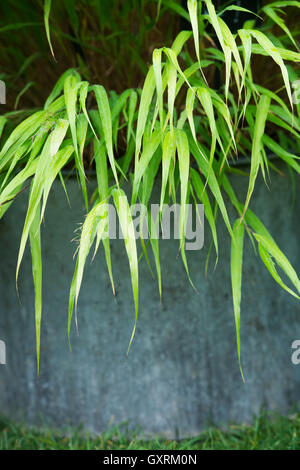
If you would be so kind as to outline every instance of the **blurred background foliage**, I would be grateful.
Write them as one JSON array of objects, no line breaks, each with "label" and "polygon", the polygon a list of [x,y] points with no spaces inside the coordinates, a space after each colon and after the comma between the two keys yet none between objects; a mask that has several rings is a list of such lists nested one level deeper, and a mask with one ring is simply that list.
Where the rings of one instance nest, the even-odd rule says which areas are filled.
[{"label": "blurred background foliage", "polygon": [[180,16],[176,11],[176,6],[180,7],[180,2],[164,2],[171,7],[162,4],[160,8],[157,1],[133,0],[63,0],[53,0],[51,9],[50,18],[51,38],[56,59],[51,56],[45,32],[43,18],[43,1],[29,0],[10,0],[1,3],[0,9],[1,25],[0,29],[1,39],[1,74],[10,89],[8,96],[8,109],[13,108],[18,95],[29,83],[33,83],[19,101],[19,106],[41,106],[50,92],[58,78],[66,69],[76,67],[83,78],[93,83],[101,83],[107,88],[119,92],[131,87],[141,87],[154,49],[172,41],[180,27]]},{"label": "blurred background foliage", "polygon": [[[7,83],[7,105],[3,108],[4,112],[32,108],[41,107],[61,74],[69,68],[77,68],[80,75],[91,83],[99,83],[109,90],[115,90],[118,94],[128,88],[141,88],[149,66],[152,62],[152,53],[155,48],[170,45],[180,30],[191,28],[185,0],[52,0],[50,16],[50,32],[55,58],[51,54],[44,27],[44,0],[7,0],[0,3],[0,38],[1,42],[0,55],[1,61],[0,78]],[[276,44],[281,39],[284,47],[290,47],[289,37],[266,15],[262,15],[263,20],[243,12],[226,11],[223,17],[233,32],[242,26],[247,21],[251,21],[271,36]],[[253,67],[257,72],[260,84],[276,91],[282,86],[281,75],[273,61],[257,55]],[[300,9],[294,7],[291,15],[284,14],[284,20],[295,38],[299,37]],[[217,88],[221,80],[213,64],[205,70],[209,85]],[[271,1],[250,0],[236,3],[254,11],[259,11]],[[202,36],[202,47],[208,48],[217,44],[213,30],[208,28],[207,35]],[[185,46],[180,60],[190,63],[195,59],[192,43],[190,48]],[[214,2],[219,11],[227,6],[236,2],[220,0]]]}]

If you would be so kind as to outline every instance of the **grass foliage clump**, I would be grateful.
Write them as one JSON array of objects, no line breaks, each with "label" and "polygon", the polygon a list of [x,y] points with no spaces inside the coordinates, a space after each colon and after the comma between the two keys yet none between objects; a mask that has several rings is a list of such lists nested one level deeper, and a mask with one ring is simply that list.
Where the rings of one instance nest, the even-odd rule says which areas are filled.
[{"label": "grass foliage clump", "polygon": [[[20,192],[30,186],[27,212],[21,239],[17,267],[17,277],[27,241],[31,247],[35,297],[37,355],[39,364],[40,336],[42,309],[42,265],[40,229],[52,184],[58,176],[65,187],[63,169],[76,170],[86,209],[86,217],[83,221],[69,301],[69,329],[80,291],[86,260],[95,242],[94,255],[100,243],[104,245],[106,260],[113,291],[114,287],[109,240],[103,238],[105,203],[112,202],[116,207],[121,227],[131,223],[130,204],[138,201],[148,206],[154,181],[161,172],[161,206],[180,197],[180,204],[202,202],[212,236],[212,242],[217,262],[219,253],[217,222],[219,217],[224,220],[232,241],[231,252],[231,276],[238,354],[240,362],[240,312],[244,235],[249,236],[267,269],[278,284],[292,295],[299,299],[300,281],[296,272],[263,223],[249,208],[257,177],[260,172],[267,183],[271,171],[277,171],[276,164],[270,158],[271,152],[283,160],[292,172],[300,173],[299,159],[300,143],[300,106],[297,102],[292,84],[298,79],[300,56],[297,40],[298,30],[288,27],[283,13],[288,10],[299,11],[300,2],[269,2],[257,15],[264,20],[258,29],[255,25],[258,16],[254,13],[237,32],[232,32],[223,18],[226,12],[246,11],[235,4],[218,11],[211,0],[187,0],[187,12],[176,2],[158,1],[155,6],[155,21],[169,9],[190,21],[190,30],[179,31],[172,44],[153,49],[151,65],[143,67],[146,76],[140,88],[125,88],[121,91],[109,90],[101,84],[91,82],[83,66],[66,70],[55,84],[42,109],[34,110],[11,130],[13,115],[9,113],[0,117],[1,144],[0,159],[0,216],[4,215]],[[51,54],[55,59],[58,38],[63,48],[65,35],[54,20],[63,6],[55,7],[49,0],[44,2],[44,23]],[[238,172],[236,164],[248,154],[250,158],[247,197],[243,201],[235,194],[230,182],[230,174]],[[138,259],[136,242],[125,235],[125,248],[129,262],[135,308],[135,330],[138,314]],[[88,47],[79,24],[79,13],[86,2],[68,2],[75,43]],[[153,250],[160,294],[162,290],[158,240],[151,236],[149,245],[141,238],[143,253]],[[94,165],[97,175],[97,189],[90,199],[87,192],[86,165]],[[256,65],[261,57],[272,65],[274,81],[262,80]],[[186,219],[183,213],[180,222],[180,251],[187,274],[188,268],[184,247]],[[236,210],[236,220],[232,226],[228,216],[228,201]],[[122,188],[126,180],[131,183],[131,202]],[[217,89],[213,78],[218,74],[222,84]],[[291,283],[286,286],[278,267]],[[106,29],[104,25],[99,34],[104,41]],[[89,2],[92,9],[103,2]],[[273,82],[279,83],[279,89],[272,89]],[[129,10],[137,2],[127,2]],[[140,62],[134,57],[135,66]]]},{"label": "grass foliage clump", "polygon": [[163,437],[156,437],[155,439],[143,438],[143,433],[126,431],[126,426],[115,427],[98,436],[91,435],[81,429],[70,429],[65,433],[47,429],[40,430],[12,423],[6,420],[0,421],[0,450],[300,450],[300,414],[296,413],[290,417],[283,417],[276,413],[269,414],[263,412],[258,416],[254,417],[252,425],[230,425],[226,430],[213,426],[208,426],[206,431],[197,436],[178,440],[170,440]]}]

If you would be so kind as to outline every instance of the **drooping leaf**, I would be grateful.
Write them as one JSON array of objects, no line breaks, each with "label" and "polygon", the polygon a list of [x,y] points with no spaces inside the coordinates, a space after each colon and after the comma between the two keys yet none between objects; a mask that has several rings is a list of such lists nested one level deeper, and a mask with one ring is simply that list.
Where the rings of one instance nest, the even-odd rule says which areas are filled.
[{"label": "drooping leaf", "polygon": [[93,88],[96,98],[98,106],[99,113],[101,120],[102,128],[106,147],[109,160],[113,173],[117,185],[118,187],[119,183],[116,168],[115,160],[113,152],[112,133],[112,127],[111,112],[108,99],[107,94],[103,86],[95,85]]},{"label": "drooping leaf", "polygon": [[41,247],[40,224],[40,207],[39,204],[34,215],[32,224],[29,231],[31,252],[32,262],[32,268],[34,285],[35,295],[35,316],[36,338],[37,369],[39,374],[40,358],[40,341],[41,329],[42,307],[42,262]]},{"label": "drooping leaf", "polygon": [[265,248],[264,248],[262,243],[258,244],[259,249],[259,253],[263,262],[267,268],[271,275],[280,286],[289,293],[293,296],[300,300],[300,297],[285,284],[280,277],[277,271],[274,263],[271,256],[270,255]]},{"label": "drooping leaf", "polygon": [[51,7],[51,0],[45,0],[44,3],[44,22],[46,34],[49,45],[53,58],[56,60],[55,57],[51,41],[50,33],[49,18]]},{"label": "drooping leaf", "polygon": [[250,199],[253,192],[256,179],[261,161],[262,144],[262,140],[263,136],[270,105],[270,96],[262,95],[258,104],[257,109],[254,129],[253,134],[253,139],[251,157],[251,164],[249,180],[248,190],[245,203],[244,212],[246,211],[249,204]]},{"label": "drooping leaf", "polygon": [[127,198],[123,190],[119,189],[114,189],[112,193],[120,224],[124,239],[127,254],[129,262],[135,309],[135,320],[133,329],[128,348],[127,355],[133,340],[136,328],[138,316],[138,263],[134,228],[131,215],[130,209]]},{"label": "drooping leaf", "polygon": [[236,330],[238,358],[241,374],[244,381],[244,377],[241,364],[240,332],[240,311],[241,297],[242,275],[243,254],[244,232],[244,224],[238,219],[234,222],[233,230],[236,237],[232,240],[231,247],[231,275],[232,289],[234,310]]}]

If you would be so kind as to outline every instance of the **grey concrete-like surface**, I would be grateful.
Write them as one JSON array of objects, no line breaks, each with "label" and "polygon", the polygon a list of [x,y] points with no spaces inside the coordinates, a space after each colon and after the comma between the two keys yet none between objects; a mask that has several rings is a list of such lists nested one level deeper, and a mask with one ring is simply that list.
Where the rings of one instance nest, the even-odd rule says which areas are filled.
[{"label": "grey concrete-like surface", "polygon": [[[277,286],[253,250],[249,238],[245,238],[242,305],[242,358],[246,384],[242,382],[237,361],[235,333],[230,280],[230,241],[223,223],[219,221],[220,260],[215,272],[210,268],[207,281],[204,275],[204,265],[211,237],[207,228],[203,251],[188,253],[190,272],[198,291],[194,292],[187,279],[178,251],[178,241],[160,241],[163,282],[163,301],[161,306],[157,286],[151,276],[144,260],[140,263],[140,311],[136,334],[128,359],[125,355],[133,325],[134,311],[127,258],[121,241],[112,241],[112,261],[117,290],[116,300],[112,295],[102,247],[93,263],[87,266],[78,305],[80,336],[76,336],[74,325],[72,331],[72,354],[67,347],[67,309],[69,288],[73,273],[75,244],[70,242],[77,224],[83,220],[84,210],[77,183],[71,180],[68,187],[72,208],[68,206],[60,185],[56,182],[50,196],[42,233],[44,261],[43,286],[43,315],[40,376],[36,375],[33,286],[29,252],[27,251],[20,274],[19,286],[21,305],[18,300],[15,288],[15,267],[27,200],[24,194],[17,200],[0,223],[0,339],[6,342],[6,365],[0,365],[0,413],[24,419],[29,423],[41,423],[61,427],[82,424],[93,432],[102,432],[110,425],[129,420],[131,427],[139,426],[149,433],[162,433],[179,437],[195,434],[204,428],[207,423],[249,422],[262,406],[288,413],[291,407],[300,402],[300,367],[291,363],[291,343],[300,337],[300,303]],[[269,191],[260,180],[250,207],[255,210],[300,273],[300,192],[292,210],[291,181],[287,173],[283,177],[273,173]],[[247,178],[234,176],[232,180],[240,197],[245,197]]]}]

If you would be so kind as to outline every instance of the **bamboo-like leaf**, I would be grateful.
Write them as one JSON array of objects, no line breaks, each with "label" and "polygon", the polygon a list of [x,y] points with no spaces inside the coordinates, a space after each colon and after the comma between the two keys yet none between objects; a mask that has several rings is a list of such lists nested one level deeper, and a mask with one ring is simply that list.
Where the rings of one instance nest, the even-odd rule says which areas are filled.
[{"label": "bamboo-like leaf", "polygon": [[248,31],[244,29],[241,29],[237,31],[239,35],[243,46],[244,54],[244,71],[242,77],[242,86],[244,86],[245,82],[246,75],[250,64],[251,59],[252,47],[252,37],[249,31]]},{"label": "bamboo-like leaf", "polygon": [[222,10],[222,11],[218,13],[218,16],[220,16],[227,11],[238,11],[252,14],[258,17],[258,18],[262,18],[259,15],[252,11],[246,8],[235,5],[230,5],[226,7]]},{"label": "bamboo-like leaf", "polygon": [[103,86],[95,85],[93,88],[96,98],[100,117],[101,121],[104,138],[108,156],[109,160],[113,173],[117,185],[118,187],[119,183],[116,169],[115,160],[113,153],[112,132],[112,127],[111,112],[108,99],[107,94]]},{"label": "bamboo-like leaf", "polygon": [[296,272],[286,257],[281,251],[273,240],[270,236],[266,236],[258,233],[254,233],[254,236],[256,239],[276,262],[280,268],[284,271],[287,276],[296,288],[299,294],[300,292],[300,281]]},{"label": "bamboo-like leaf", "polygon": [[291,89],[287,70],[282,57],[280,50],[276,48],[274,44],[260,31],[255,30],[251,30],[252,35],[266,52],[280,67],[284,82],[287,93],[292,109],[293,109],[293,105]]},{"label": "bamboo-like leaf", "polygon": [[190,18],[186,10],[186,9],[179,5],[176,1],[172,0],[164,0],[164,5],[168,8],[174,11],[188,21],[190,21]]},{"label": "bamboo-like leaf", "polygon": [[198,2],[201,6],[201,3],[196,0],[188,0],[187,4],[191,22],[193,33],[196,56],[198,60],[199,68],[204,79],[206,83],[206,79],[201,66],[200,56],[199,37],[198,19],[197,14],[198,16]]},{"label": "bamboo-like leaf", "polygon": [[213,104],[216,109],[217,110],[219,115],[221,115],[226,123],[228,129],[232,140],[232,143],[237,154],[237,148],[235,140],[235,135],[233,126],[229,109],[222,99],[217,99],[219,100],[213,100]]},{"label": "bamboo-like leaf", "polygon": [[114,189],[112,193],[124,239],[125,245],[130,267],[131,278],[133,293],[135,308],[135,321],[127,352],[129,352],[135,333],[138,316],[138,262],[134,229],[130,209],[126,195],[121,189]]},{"label": "bamboo-like leaf", "polygon": [[9,201],[13,200],[18,193],[21,189],[25,181],[29,178],[35,173],[37,165],[37,161],[36,160],[32,162],[28,162],[26,166],[12,178],[12,179],[4,188],[1,192],[0,197],[0,220],[6,210],[7,206],[9,205]]},{"label": "bamboo-like leaf", "polygon": [[95,137],[98,138],[93,127],[88,115],[86,107],[86,100],[88,92],[89,84],[88,82],[82,82],[81,86],[79,91],[80,101],[81,108],[92,131]]},{"label": "bamboo-like leaf", "polygon": [[189,143],[191,151],[193,155],[196,160],[200,170],[204,175],[207,179],[208,186],[209,186],[214,196],[219,207],[225,223],[228,230],[231,236],[233,237],[233,233],[228,216],[227,210],[220,190],[220,186],[213,170],[209,168],[209,163],[203,158],[198,149],[191,135],[189,139]]},{"label": "bamboo-like leaf", "polygon": [[172,63],[168,62],[167,66],[168,80],[168,111],[170,119],[170,128],[171,132],[173,132],[174,124],[174,105],[176,93],[176,89],[177,73],[176,69]]},{"label": "bamboo-like leaf", "polygon": [[9,162],[11,157],[17,149],[21,145],[30,137],[43,125],[46,117],[46,111],[39,111],[26,119],[17,126],[12,132],[6,141],[0,153],[0,170]]},{"label": "bamboo-like leaf", "polygon": [[[192,33],[191,31],[181,31],[177,36],[174,41],[171,48],[175,55],[178,56],[180,53],[184,45],[188,40],[191,37]],[[198,70],[198,65],[196,65],[196,69]]]},{"label": "bamboo-like leaf", "polygon": [[198,20],[197,16],[198,2],[197,0],[188,0],[187,5],[191,21],[192,28],[193,32],[194,41],[196,54],[199,64],[200,64],[200,58],[199,37]]},{"label": "bamboo-like leaf", "polygon": [[78,254],[78,264],[76,278],[75,301],[75,309],[76,309],[79,294],[83,276],[84,268],[86,260],[96,236],[101,239],[104,233],[107,226],[107,218],[108,214],[107,210],[107,206],[104,202],[100,202],[93,207],[87,215],[83,224],[80,239]]},{"label": "bamboo-like leaf", "polygon": [[285,284],[280,277],[277,271],[274,263],[271,256],[269,254],[265,249],[261,243],[258,244],[259,249],[259,253],[263,262],[274,279],[281,287],[293,296],[300,300],[300,297]]},{"label": "bamboo-like leaf", "polygon": [[199,87],[197,90],[197,94],[205,112],[208,118],[211,134],[211,143],[210,158],[209,162],[211,167],[214,157],[216,148],[216,142],[218,141],[222,149],[222,143],[218,132],[214,115],[213,105],[210,93],[207,89],[203,87]]},{"label": "bamboo-like leaf", "polygon": [[0,116],[0,138],[1,138],[5,125],[7,122],[7,118],[3,116]]},{"label": "bamboo-like leaf", "polygon": [[159,145],[161,136],[160,132],[154,131],[150,139],[147,143],[144,148],[141,156],[137,163],[134,174],[134,179],[132,193],[132,204],[135,204],[137,198],[139,186],[143,175],[145,172],[150,162],[150,161]]},{"label": "bamboo-like leaf", "polygon": [[176,145],[178,153],[179,168],[180,178],[181,200],[180,221],[180,242],[181,248],[184,247],[185,234],[186,212],[187,197],[188,187],[189,169],[190,163],[190,154],[188,140],[186,134],[181,130],[176,129]]},{"label": "bamboo-like leaf", "polygon": [[153,67],[151,66],[146,77],[143,88],[140,103],[138,115],[136,134],[136,140],[135,161],[135,165],[137,165],[138,158],[141,150],[142,140],[145,128],[150,106],[153,96],[155,88],[155,79]]},{"label": "bamboo-like leaf", "polygon": [[232,52],[229,46],[224,45],[225,68],[225,74],[226,72],[225,81],[225,94],[226,102],[228,99],[229,90],[230,82],[230,78],[232,62]]},{"label": "bamboo-like leaf", "polygon": [[241,364],[240,334],[240,311],[241,297],[242,275],[243,250],[244,234],[244,223],[241,224],[239,219],[237,219],[234,224],[233,229],[235,237],[232,241],[231,246],[231,275],[232,289],[234,310],[236,330],[237,346],[238,358],[240,369],[241,374],[244,381],[244,377]]},{"label": "bamboo-like leaf", "polygon": [[179,222],[179,228],[180,244],[181,256],[191,285],[195,288],[190,276],[188,268],[187,261],[185,253],[185,239],[187,216],[188,216],[187,209],[188,185],[190,162],[190,155],[189,144],[187,136],[183,130],[176,129],[176,144],[178,155],[179,166],[180,182],[180,188],[181,202]]},{"label": "bamboo-like leaf", "polygon": [[193,137],[195,141],[196,144],[197,142],[196,133],[195,129],[195,125],[193,115],[194,104],[195,98],[195,94],[196,90],[194,89],[190,89],[190,87],[187,91],[186,100],[186,105],[185,109]]},{"label": "bamboo-like leaf", "polygon": [[264,144],[273,152],[277,155],[288,164],[288,166],[292,168],[299,174],[300,174],[300,166],[296,161],[296,159],[300,159],[300,156],[296,156],[283,148],[270,137],[266,134],[263,138],[263,140]]},{"label": "bamboo-like leaf", "polygon": [[51,41],[50,32],[49,22],[49,18],[51,7],[51,0],[45,0],[44,3],[44,21],[46,34],[49,45],[53,58],[56,60],[53,49]]},{"label": "bamboo-like leaf", "polygon": [[[286,25],[284,21],[276,12],[274,7],[274,3],[272,8],[269,4],[263,8],[264,13],[266,13],[286,34],[290,39],[291,41],[298,50],[299,52],[299,49],[296,42],[293,37],[290,30]],[[300,2],[293,2],[297,4],[298,8],[300,8]]]},{"label": "bamboo-like leaf", "polygon": [[21,98],[26,92],[28,89],[35,85],[35,82],[31,81],[29,82],[27,82],[23,89],[19,92],[16,98],[14,106],[14,109],[17,109],[18,107],[19,102]]},{"label": "bamboo-like leaf", "polygon": [[127,135],[127,145],[128,145],[130,138],[131,135],[135,136],[132,129],[134,116],[136,108],[138,97],[138,96],[135,90],[131,90],[129,101],[128,110],[128,116]]},{"label": "bamboo-like leaf", "polygon": [[215,8],[211,0],[204,0],[205,3],[207,7],[208,13],[208,17],[215,31],[221,46],[221,47],[224,52],[224,41],[218,17],[216,13]]},{"label": "bamboo-like leaf", "polygon": [[64,91],[65,101],[68,119],[69,120],[73,143],[75,151],[75,157],[76,167],[78,171],[82,190],[85,202],[86,210],[88,210],[88,199],[85,179],[85,175],[82,161],[79,154],[77,135],[76,122],[77,111],[76,109],[77,97],[78,91],[81,85],[76,76],[72,75],[68,75],[64,83]]},{"label": "bamboo-like leaf", "polygon": [[255,124],[253,135],[253,140],[251,156],[251,164],[248,190],[244,210],[244,214],[247,209],[251,196],[253,192],[256,179],[261,161],[262,140],[264,133],[265,126],[269,110],[270,104],[270,96],[262,95],[259,102],[257,108]]},{"label": "bamboo-like leaf", "polygon": [[78,154],[78,147],[76,131],[76,114],[77,116],[76,105],[78,88],[77,84],[78,84],[76,77],[73,75],[68,75],[64,82],[64,92],[66,108],[69,121],[74,146],[76,154]]},{"label": "bamboo-like leaf", "polygon": [[[300,282],[296,272],[290,263],[287,258],[282,252],[271,235],[267,229],[257,216],[249,209],[245,213],[245,219],[255,233],[254,235],[257,241],[262,244],[263,247],[270,257],[273,257],[276,262],[279,266],[285,273],[290,280],[296,288],[296,289],[300,294]],[[223,184],[231,200],[238,211],[240,215],[243,209],[243,205],[238,202],[229,182],[226,176],[223,180]]]},{"label": "bamboo-like leaf", "polygon": [[[283,60],[287,60],[298,63],[300,59],[300,53],[292,50],[279,47],[277,47],[276,50],[280,55],[282,59]],[[268,51],[259,44],[252,44],[252,53],[261,55],[268,56],[270,55]]]},{"label": "bamboo-like leaf", "polygon": [[61,75],[47,99],[44,106],[44,109],[48,109],[55,99],[60,95],[64,88],[64,84],[67,77],[71,75],[75,76],[77,82],[81,81],[80,80],[80,76],[76,70],[71,68],[66,71]]},{"label": "bamboo-like leaf", "polygon": [[71,350],[70,334],[71,330],[71,325],[73,314],[75,304],[76,290],[77,277],[78,269],[78,258],[77,256],[75,268],[71,284],[69,296],[68,315],[68,338],[70,350]]},{"label": "bamboo-like leaf", "polygon": [[68,123],[64,120],[60,120],[53,131],[49,136],[45,144],[37,165],[30,195],[27,212],[25,220],[20,245],[16,273],[16,281],[17,279],[20,266],[23,256],[29,233],[32,224],[43,193],[43,188],[47,175],[46,171],[49,163],[49,158],[53,157],[57,152],[68,128]]},{"label": "bamboo-like leaf", "polygon": [[[106,153],[103,146],[100,142],[95,140],[94,143],[95,157],[97,177],[99,195],[101,201],[107,201],[109,196],[108,185],[108,179],[107,162]],[[111,258],[109,237],[105,237],[103,240],[103,244],[105,252],[107,266],[112,288],[113,293],[115,296],[115,289],[113,276],[112,271]],[[109,216],[107,219],[107,224],[105,230],[108,234],[109,230]],[[99,244],[100,240],[98,235],[97,244]]]},{"label": "bamboo-like leaf", "polygon": [[241,60],[237,46],[234,37],[226,23],[220,18],[218,16],[218,20],[220,27],[221,33],[224,40],[224,46],[225,46],[229,47],[235,60],[237,67],[241,77],[243,77],[243,69]]},{"label": "bamboo-like leaf", "polygon": [[[146,207],[148,207],[155,181],[156,176],[162,159],[162,155],[160,150],[158,147],[143,177],[143,181],[141,199],[142,208],[139,227],[141,243],[144,254],[152,275],[154,277],[147,252],[146,246],[143,239],[143,227],[147,212]],[[155,237],[158,230],[159,218],[158,216],[154,221],[150,210],[148,216],[148,226],[150,242],[154,258],[158,281],[159,292],[161,298],[162,292],[161,271],[159,253],[159,247],[158,238]]]},{"label": "bamboo-like leaf", "polygon": [[28,152],[29,148],[29,141],[24,144],[19,146],[15,152],[13,158],[7,171],[6,172],[4,179],[1,185],[1,188],[5,187],[6,183],[9,179],[9,178],[16,166],[20,159]]},{"label": "bamboo-like leaf", "polygon": [[39,374],[40,358],[40,339],[41,329],[42,307],[42,264],[41,247],[40,224],[40,205],[37,206],[33,219],[32,224],[29,231],[31,252],[32,262],[32,268],[34,285],[35,293],[35,316],[36,338],[37,369]]},{"label": "bamboo-like leaf", "polygon": [[85,146],[87,134],[88,126],[88,121],[85,115],[84,114],[80,114],[77,118],[77,126],[76,130],[77,136],[77,140],[79,148],[79,153],[81,160],[83,166],[83,154]]},{"label": "bamboo-like leaf", "polygon": [[273,7],[279,8],[292,7],[296,7],[300,8],[300,2],[298,1],[288,0],[284,0],[286,1],[279,1],[273,2],[269,4],[268,3],[268,7],[274,8]]},{"label": "bamboo-like leaf", "polygon": [[43,185],[43,203],[41,213],[41,221],[43,218],[50,190],[54,181],[61,170],[66,164],[69,160],[74,151],[74,147],[70,145],[65,147],[57,152],[51,159],[50,163],[45,171],[45,181]]},{"label": "bamboo-like leaf", "polygon": [[160,118],[161,131],[162,131],[163,121],[163,95],[162,76],[161,71],[162,73],[162,66],[161,61],[162,49],[154,49],[153,54],[153,67],[156,85],[157,97],[159,114]]},{"label": "bamboo-like leaf", "polygon": [[162,184],[161,188],[160,207],[160,211],[162,210],[162,206],[164,202],[166,188],[169,176],[171,160],[174,155],[175,151],[175,141],[174,134],[172,135],[169,131],[165,136],[163,143],[162,156]]},{"label": "bamboo-like leaf", "polygon": [[218,260],[218,241],[215,221],[210,202],[203,183],[200,176],[198,172],[191,168],[190,172],[191,176],[191,180],[196,193],[199,199],[204,205],[204,212],[207,219],[209,223],[211,230],[214,244],[216,252],[217,258]]}]

